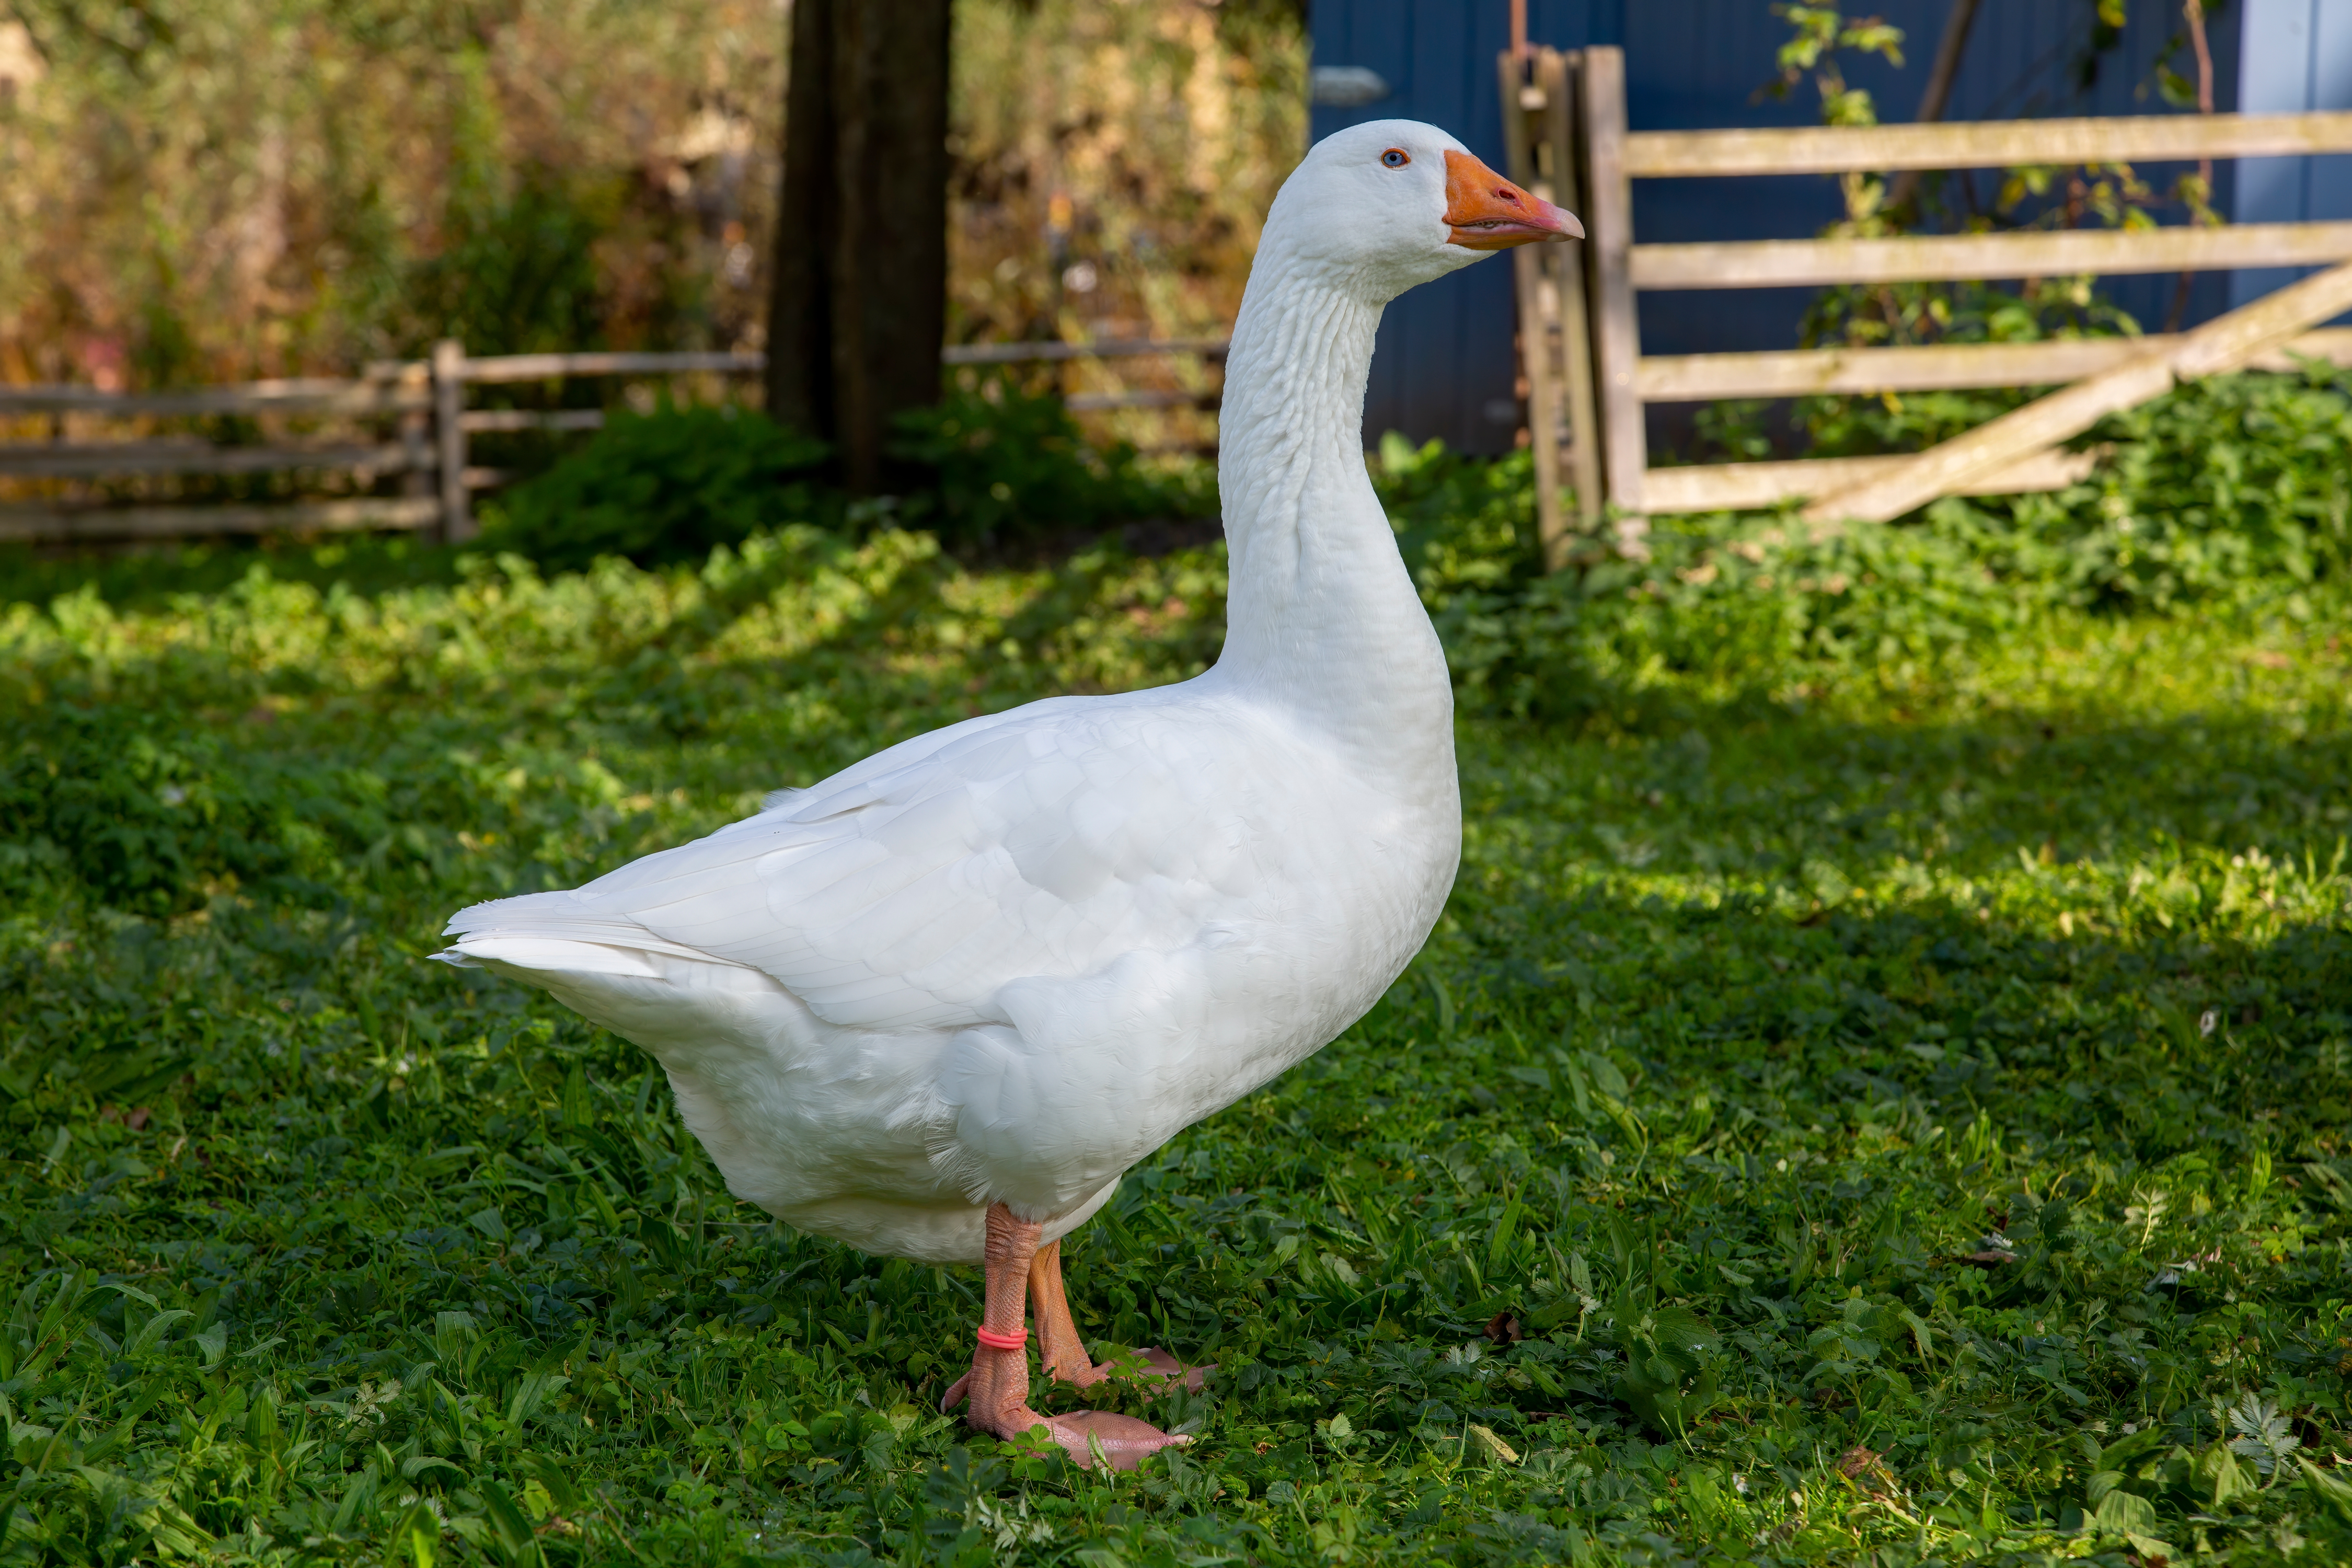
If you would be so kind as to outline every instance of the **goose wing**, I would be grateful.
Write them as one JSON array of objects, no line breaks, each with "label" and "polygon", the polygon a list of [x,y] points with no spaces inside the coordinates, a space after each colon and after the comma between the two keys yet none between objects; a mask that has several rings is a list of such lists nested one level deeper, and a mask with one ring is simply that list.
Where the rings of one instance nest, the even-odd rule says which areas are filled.
[{"label": "goose wing", "polygon": [[1264,823],[1280,780],[1286,739],[1243,710],[1202,713],[1190,702],[1126,699],[1060,699],[896,748],[699,841],[643,858],[575,890],[501,900],[460,911],[448,929],[462,938],[551,938],[720,958],[766,973],[831,1025],[860,1028],[956,1027],[1007,1021],[996,995],[1013,979],[1081,976],[1130,952],[1171,952],[1245,911],[1268,872]]}]

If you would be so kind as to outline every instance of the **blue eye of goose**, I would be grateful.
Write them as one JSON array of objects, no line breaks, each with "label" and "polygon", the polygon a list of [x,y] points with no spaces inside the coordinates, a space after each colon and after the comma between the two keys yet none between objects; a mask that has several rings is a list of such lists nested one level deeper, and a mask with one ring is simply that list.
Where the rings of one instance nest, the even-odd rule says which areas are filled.
[{"label": "blue eye of goose", "polygon": [[1406,166],[1411,161],[1409,154],[1401,149],[1392,148],[1386,151],[1381,154],[1381,161],[1384,166],[1393,169]]}]

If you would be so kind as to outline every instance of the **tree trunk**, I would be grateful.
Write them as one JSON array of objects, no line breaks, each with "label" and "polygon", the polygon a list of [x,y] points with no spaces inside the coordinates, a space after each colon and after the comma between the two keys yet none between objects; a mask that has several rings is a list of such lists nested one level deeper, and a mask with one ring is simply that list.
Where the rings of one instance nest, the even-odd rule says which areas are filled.
[{"label": "tree trunk", "polygon": [[884,453],[895,415],[938,400],[945,311],[947,136],[950,0],[794,0],[789,98],[768,339],[767,405],[776,419],[834,443],[841,478],[851,489],[870,494],[899,479]]}]

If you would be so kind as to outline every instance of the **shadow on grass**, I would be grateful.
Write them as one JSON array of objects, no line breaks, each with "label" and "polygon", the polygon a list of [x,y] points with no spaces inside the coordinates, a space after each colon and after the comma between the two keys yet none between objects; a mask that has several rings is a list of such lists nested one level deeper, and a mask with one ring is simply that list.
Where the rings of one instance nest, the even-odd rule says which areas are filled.
[{"label": "shadow on grass", "polygon": [[465,552],[419,537],[356,535],[341,539],[278,537],[132,546],[106,550],[43,548],[0,542],[0,603],[46,605],[60,595],[87,592],[121,611],[160,609],[182,595],[215,595],[229,590],[259,565],[279,580],[303,582],[323,590],[340,583],[363,596],[405,588],[455,585],[463,580],[458,563]]}]

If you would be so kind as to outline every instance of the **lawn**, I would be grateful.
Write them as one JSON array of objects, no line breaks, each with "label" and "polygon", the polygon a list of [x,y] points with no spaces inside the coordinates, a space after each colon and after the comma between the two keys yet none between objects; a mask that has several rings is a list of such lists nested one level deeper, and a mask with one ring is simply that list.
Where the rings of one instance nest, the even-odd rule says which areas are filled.
[{"label": "lawn", "polygon": [[[19,561],[0,616],[0,1096],[6,1107],[0,1403],[16,1467],[0,1560],[60,1562],[1190,1563],[1958,1562],[2352,1559],[2352,701],[2341,596],[2324,590],[2136,613],[2049,606],[1899,659],[1790,644],[1709,673],[1659,657],[1564,665],[1462,720],[1465,864],[1439,932],[1383,1002],[1317,1059],[1170,1144],[1070,1246],[1071,1298],[1089,1335],[1217,1363],[1207,1394],[1146,1406],[1197,1441],[1136,1477],[1092,1476],[938,1415],[977,1321],[977,1272],[881,1261],[787,1231],[727,1195],[643,1056],[530,991],[423,961],[448,912],[478,898],[572,882],[717,826],[907,733],[1045,694],[1180,679],[1215,654],[1223,552],[1131,560],[1107,547],[1037,568],[961,566],[907,533],[847,543],[806,530],[763,536],[698,570],[602,565],[582,576],[373,546],[115,564],[76,589],[67,569]],[[1789,594],[1701,563],[1624,589],[1671,620],[1684,596]]]}]

